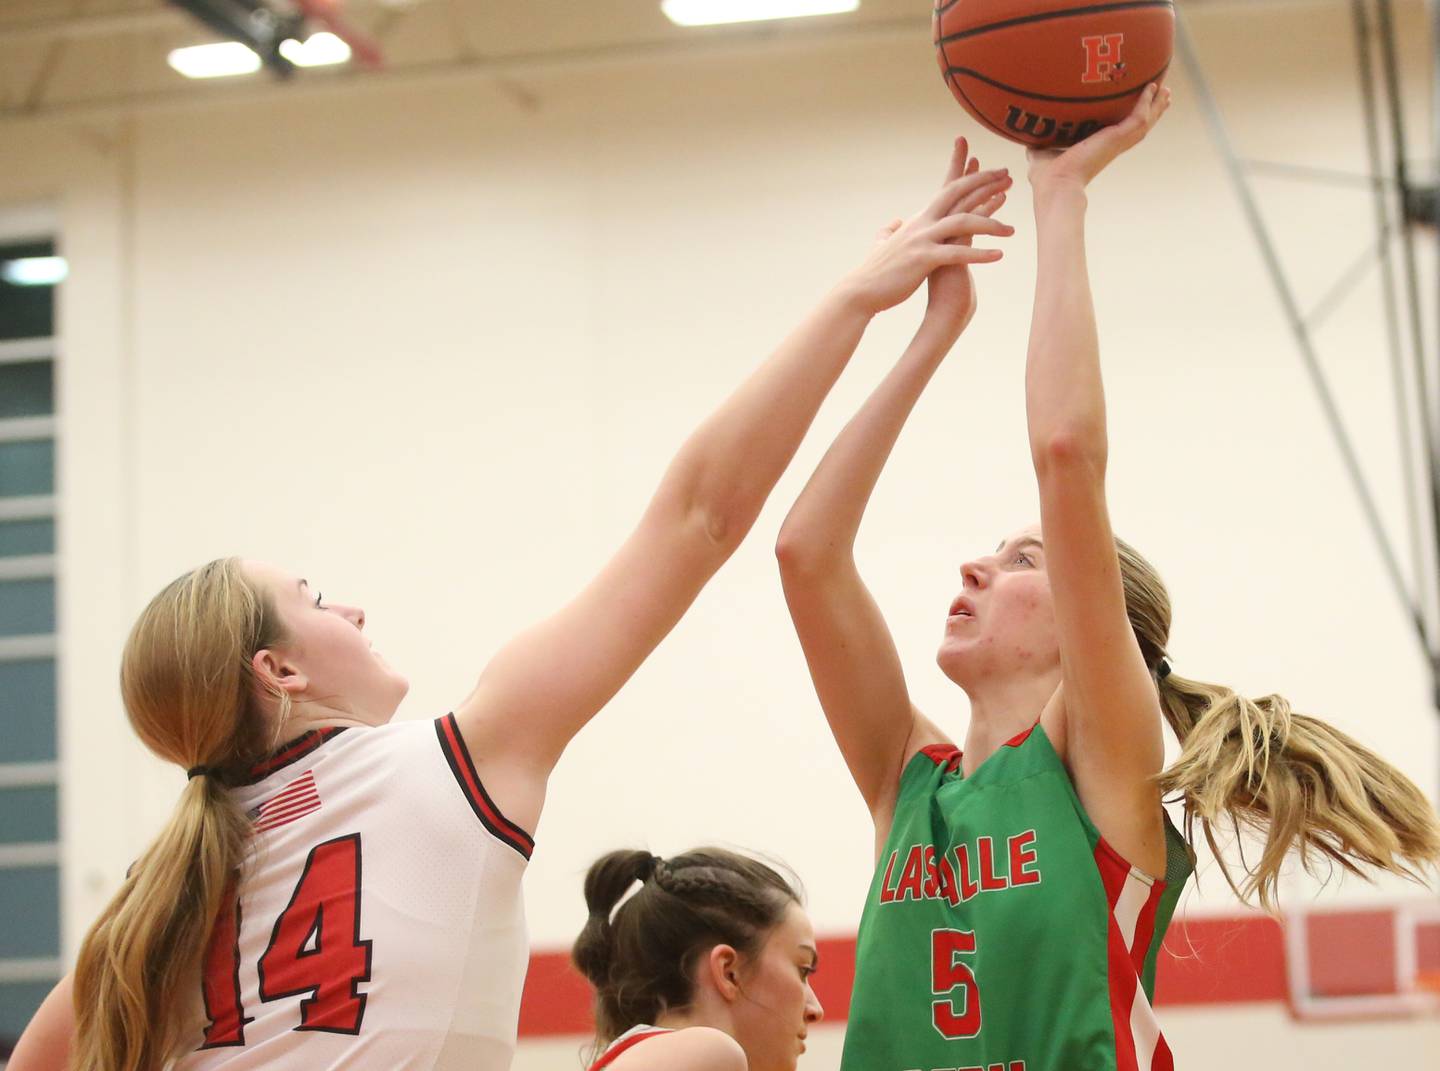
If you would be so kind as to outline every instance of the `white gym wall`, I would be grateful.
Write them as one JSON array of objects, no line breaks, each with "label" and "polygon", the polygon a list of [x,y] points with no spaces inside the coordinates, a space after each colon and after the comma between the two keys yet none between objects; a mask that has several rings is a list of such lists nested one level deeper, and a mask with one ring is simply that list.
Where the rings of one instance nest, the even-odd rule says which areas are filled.
[{"label": "white gym wall", "polygon": [[[1021,151],[979,131],[943,88],[923,26],[618,54],[602,60],[543,59],[507,72],[388,78],[0,122],[0,205],[50,205],[71,273],[60,294],[61,695],[65,940],[69,954],[174,801],[183,775],[145,755],[126,726],[115,686],[119,652],[132,618],[160,585],[202,560],[235,553],[277,561],[366,612],[376,647],[413,680],[402,717],[436,717],[462,698],[497,644],[574,593],[625,534],[680,440],[862,254],[878,226],[925,203],[941,177],[953,135],[969,132],[984,161],[1024,172]],[[1091,259],[1111,412],[1110,500],[1117,530],[1154,560],[1175,597],[1175,669],[1257,694],[1279,691],[1382,752],[1436,798],[1440,751],[1428,669],[1387,580],[1192,91],[1176,71],[1177,104],[1151,141],[1098,182],[1091,196]],[[827,444],[903,347],[922,310],[915,302],[878,319],[748,542],[629,686],[575,742],[555,774],[526,889],[535,947],[564,948],[584,921],[579,879],[591,858],[620,845],[669,853],[712,840],[780,856],[802,876],[821,933],[853,933],[872,865],[868,820],[820,715],[783,606],[772,550],[781,519]],[[1004,213],[1019,228],[1001,264],[979,269],[980,313],[913,416],[862,530],[861,563],[893,626],[919,706],[961,734],[965,702],[932,663],[959,566],[1038,514],[1023,427],[1022,371],[1034,267],[1024,182]],[[1366,168],[1346,4],[1191,4],[1194,34],[1237,141],[1247,155],[1360,172]],[[1295,1027],[1279,1006],[1170,1010],[1161,1016],[1183,1067],[1211,1067],[1243,1050],[1246,1064],[1338,1069],[1438,1051],[1437,1022]],[[1393,534],[1405,528],[1378,288],[1371,279],[1320,332],[1322,352]],[[1373,236],[1365,193],[1269,179],[1259,185],[1285,261],[1309,305]],[[1424,4],[1402,4],[1415,137],[1428,137],[1430,78]],[[1182,902],[1182,915],[1237,914],[1234,898],[1211,865]],[[518,1068],[572,1069],[581,1039],[522,1041]],[[1319,895],[1329,902],[1415,894],[1415,889],[1334,881]],[[836,1066],[838,1027],[804,1057],[808,1071]],[[1315,896],[1315,884],[1297,874],[1285,895]]]}]

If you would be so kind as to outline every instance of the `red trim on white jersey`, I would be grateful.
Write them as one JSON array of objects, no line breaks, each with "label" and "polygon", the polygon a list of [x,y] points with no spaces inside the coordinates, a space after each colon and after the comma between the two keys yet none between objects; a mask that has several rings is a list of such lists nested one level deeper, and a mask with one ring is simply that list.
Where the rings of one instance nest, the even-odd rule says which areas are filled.
[{"label": "red trim on white jersey", "polygon": [[534,840],[525,830],[505,817],[488,795],[482,784],[458,726],[455,715],[451,713],[435,721],[434,725],[445,758],[472,809],[481,822],[490,833],[529,860],[534,850]]},{"label": "red trim on white jersey", "polygon": [[307,731],[299,737],[282,745],[252,765],[245,780],[239,783],[244,785],[255,784],[279,770],[295,762],[309,754],[326,742],[343,732],[348,727],[338,726]]},{"label": "red trim on white jersey", "polygon": [[477,821],[471,800],[458,786],[433,720],[307,733],[257,764],[274,771],[255,784],[227,786],[228,796],[262,828],[239,881],[238,902],[217,924],[192,992],[207,1017],[185,1033],[186,1051],[173,1060],[174,1071],[294,1071],[359,1067],[401,1071],[506,1071],[512,1061],[529,945],[520,890],[526,859]]},{"label": "red trim on white jersey", "polygon": [[1173,1071],[1173,1059],[1140,980],[1154,931],[1155,912],[1166,885],[1132,866],[1102,838],[1098,842],[1093,855],[1106,892],[1108,911],[1108,975],[1117,1071]]},{"label": "red trim on white jersey", "polygon": [[666,1028],[659,1028],[643,1024],[629,1029],[617,1037],[591,1066],[589,1071],[603,1071],[622,1054],[641,1042],[650,1038],[673,1032]]}]

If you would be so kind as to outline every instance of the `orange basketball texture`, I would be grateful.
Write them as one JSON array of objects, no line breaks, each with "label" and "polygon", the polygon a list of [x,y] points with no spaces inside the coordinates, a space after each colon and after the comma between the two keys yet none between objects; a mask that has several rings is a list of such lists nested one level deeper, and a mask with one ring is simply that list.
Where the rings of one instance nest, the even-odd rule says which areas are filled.
[{"label": "orange basketball texture", "polygon": [[1174,32],[1174,3],[1170,0],[935,0],[933,28],[939,66],[955,98],[986,128],[1010,140],[1037,147],[1066,147],[1128,115],[1147,83],[1162,81],[1172,58]]}]

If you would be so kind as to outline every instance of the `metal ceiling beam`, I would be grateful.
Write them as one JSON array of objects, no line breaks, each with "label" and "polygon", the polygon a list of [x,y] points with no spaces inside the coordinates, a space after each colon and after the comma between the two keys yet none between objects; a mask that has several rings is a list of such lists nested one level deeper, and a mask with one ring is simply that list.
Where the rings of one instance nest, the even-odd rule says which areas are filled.
[{"label": "metal ceiling beam", "polygon": [[[193,27],[194,20],[169,4],[157,4],[125,10],[18,21],[0,20],[0,43],[7,44],[29,41],[42,42],[47,40],[116,37]],[[347,12],[364,11],[372,9],[395,10],[394,5],[384,5],[375,0],[351,0],[346,5]],[[401,11],[418,6],[428,0],[411,0]]]},{"label": "metal ceiling beam", "polygon": [[373,72],[336,68],[281,84],[241,80],[229,85],[187,85],[179,89],[43,106],[31,113],[0,109],[0,129],[6,122],[34,122],[57,118],[95,120],[121,118],[152,110],[183,110],[210,107],[218,101],[257,103],[301,93],[320,94],[352,89],[361,78],[365,85],[438,83],[482,77],[503,85],[509,80],[534,75],[605,69],[656,59],[691,55],[776,54],[813,49],[818,42],[893,40],[913,43],[917,33],[929,32],[929,14],[884,20],[848,21],[829,26],[775,29],[775,24],[763,24],[763,31],[749,25],[695,36],[677,34],[639,41],[487,56],[467,56],[407,62]]},{"label": "metal ceiling beam", "polygon": [[155,31],[180,29],[193,24],[183,12],[166,7],[153,7],[122,13],[106,13],[8,23],[0,22],[0,42],[7,43],[95,37],[111,37]]},{"label": "metal ceiling beam", "polygon": [[[128,11],[70,15],[61,17],[10,21],[0,19],[0,42],[9,43],[27,40],[119,36],[186,27],[189,23],[183,14],[167,7],[157,4]],[[1202,8],[1210,12],[1232,11],[1238,14],[1252,13],[1261,8],[1329,7],[1338,9],[1346,0],[1185,0],[1186,8]],[[357,7],[394,7],[371,0],[353,5]],[[428,0],[412,0],[411,6],[416,6]],[[510,0],[519,6],[530,0]]]}]

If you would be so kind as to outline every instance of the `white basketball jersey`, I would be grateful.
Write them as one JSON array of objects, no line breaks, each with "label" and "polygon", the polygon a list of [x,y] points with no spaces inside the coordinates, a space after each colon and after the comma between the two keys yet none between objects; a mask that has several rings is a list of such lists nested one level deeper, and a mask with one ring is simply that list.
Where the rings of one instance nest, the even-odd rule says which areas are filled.
[{"label": "white basketball jersey", "polygon": [[313,730],[255,765],[250,782],[231,790],[255,821],[255,849],[241,881],[238,896],[222,913],[209,946],[201,991],[206,1023],[191,1052],[174,1063],[175,1071],[244,1071],[251,1068],[317,1071],[327,1068],[506,1071],[514,1053],[520,997],[529,954],[520,882],[533,845],[530,836],[502,816],[482,787],[452,714],[433,722],[399,722],[382,727]]}]

